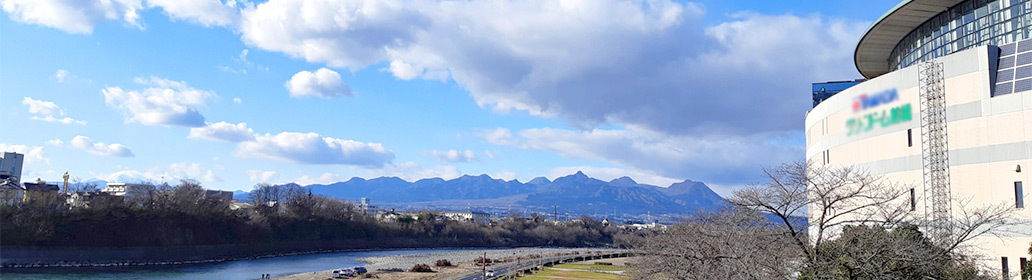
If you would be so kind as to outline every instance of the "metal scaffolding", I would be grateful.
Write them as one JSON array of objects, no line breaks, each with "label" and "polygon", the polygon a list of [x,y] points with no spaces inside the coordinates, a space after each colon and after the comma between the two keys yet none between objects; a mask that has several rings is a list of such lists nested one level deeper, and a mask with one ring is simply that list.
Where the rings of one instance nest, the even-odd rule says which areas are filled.
[{"label": "metal scaffolding", "polygon": [[941,62],[929,61],[921,64],[919,71],[919,85],[921,113],[923,172],[925,203],[925,217],[930,223],[927,229],[929,236],[937,242],[945,242],[951,234],[951,199],[949,161],[948,157],[947,126],[943,66]]}]

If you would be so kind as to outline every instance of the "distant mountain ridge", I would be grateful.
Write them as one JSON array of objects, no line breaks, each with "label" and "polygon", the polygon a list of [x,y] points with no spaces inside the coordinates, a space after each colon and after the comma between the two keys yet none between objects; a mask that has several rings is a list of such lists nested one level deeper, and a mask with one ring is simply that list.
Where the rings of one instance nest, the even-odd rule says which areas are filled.
[{"label": "distant mountain ridge", "polygon": [[[579,171],[574,174],[557,178],[553,181],[543,177],[537,177],[523,184],[517,180],[506,181],[485,175],[466,175],[453,179],[429,178],[411,182],[395,177],[381,177],[370,179],[355,177],[343,182],[328,184],[315,184],[306,186],[312,193],[342,199],[355,200],[366,198],[376,203],[399,205],[432,205],[445,208],[465,208],[471,205],[484,207],[497,206],[503,202],[510,208],[527,209],[550,213],[556,209],[569,213],[609,216],[664,215],[687,215],[703,210],[717,210],[727,205],[727,201],[714,192],[702,182],[687,180],[663,187],[639,183],[628,177],[621,177],[608,182],[590,177]],[[447,204],[434,204],[445,200]]]}]

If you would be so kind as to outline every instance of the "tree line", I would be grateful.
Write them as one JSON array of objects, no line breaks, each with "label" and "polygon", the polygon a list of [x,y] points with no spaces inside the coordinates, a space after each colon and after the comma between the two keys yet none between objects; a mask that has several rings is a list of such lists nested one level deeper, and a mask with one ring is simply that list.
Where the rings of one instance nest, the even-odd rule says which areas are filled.
[{"label": "tree line", "polygon": [[555,223],[541,218],[525,218],[515,214],[488,225],[439,219],[429,211],[414,214],[418,219],[400,219],[396,221],[381,221],[372,213],[366,213],[355,203],[313,194],[306,189],[295,185],[257,184],[249,195],[253,208],[231,209],[231,201],[205,195],[204,187],[194,181],[184,181],[174,186],[163,184],[148,196],[130,201],[86,208],[60,208],[32,205],[0,207],[0,246],[52,246],[107,247],[219,245],[228,244],[270,244],[326,242],[354,242],[354,246],[361,247],[363,241],[390,247],[394,240],[407,240],[406,244],[432,244],[438,246],[592,246],[611,244],[617,231],[585,216],[578,222]]}]

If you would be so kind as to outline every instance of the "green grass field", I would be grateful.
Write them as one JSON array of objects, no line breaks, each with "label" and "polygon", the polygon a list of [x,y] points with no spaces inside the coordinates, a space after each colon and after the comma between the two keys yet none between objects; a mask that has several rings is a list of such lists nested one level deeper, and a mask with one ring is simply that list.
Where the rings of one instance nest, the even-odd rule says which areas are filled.
[{"label": "green grass field", "polygon": [[546,267],[543,271],[525,276],[519,279],[605,279],[616,280],[631,279],[628,276],[595,271],[626,271],[628,267],[603,265],[583,264],[561,264],[554,267]]}]

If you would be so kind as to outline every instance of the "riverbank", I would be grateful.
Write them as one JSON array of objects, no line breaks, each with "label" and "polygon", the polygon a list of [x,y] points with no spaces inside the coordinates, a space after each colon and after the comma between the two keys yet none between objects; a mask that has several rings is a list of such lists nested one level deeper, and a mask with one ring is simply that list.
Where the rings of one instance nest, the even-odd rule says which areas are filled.
[{"label": "riverbank", "polygon": [[0,247],[0,268],[6,269],[61,267],[126,267],[188,265],[217,263],[229,261],[323,253],[378,250],[449,248],[470,248],[471,242],[450,241],[446,242],[407,238],[377,239],[357,239],[328,242],[301,242],[266,244],[244,244],[162,247],[93,248],[85,247]]},{"label": "riverbank", "polygon": [[[612,251],[616,249],[600,248],[551,248],[527,247],[525,248],[497,249],[474,249],[420,254],[398,255],[362,258],[358,260],[366,263],[365,267],[373,274],[382,279],[397,279],[404,280],[427,279],[457,279],[462,276],[482,271],[482,267],[474,264],[473,260],[482,257],[486,254],[488,259],[510,262],[523,261],[534,261],[534,256],[543,258],[560,254],[588,254],[588,252],[607,251]],[[273,279],[288,280],[322,280],[332,277],[332,267],[331,269],[281,276]],[[431,266],[435,272],[429,273],[406,272],[416,264],[426,264]],[[435,262],[442,259],[448,260],[456,266],[448,267],[434,267]],[[389,271],[399,269],[405,272]]]}]

